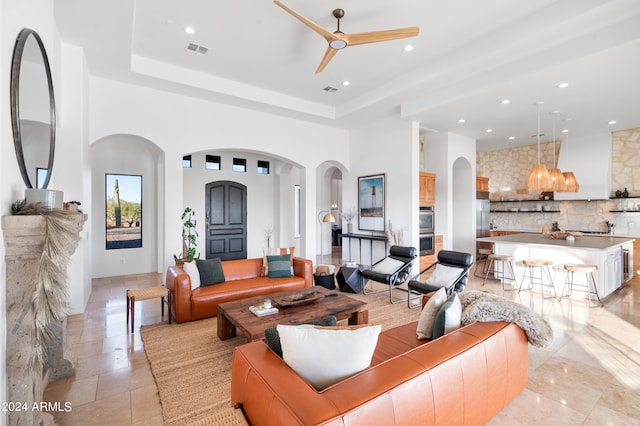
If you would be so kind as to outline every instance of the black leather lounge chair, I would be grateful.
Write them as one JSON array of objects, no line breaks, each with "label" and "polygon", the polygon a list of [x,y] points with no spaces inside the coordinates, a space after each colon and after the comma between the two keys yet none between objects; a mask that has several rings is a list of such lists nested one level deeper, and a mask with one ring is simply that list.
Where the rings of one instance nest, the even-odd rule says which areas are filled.
[{"label": "black leather lounge chair", "polygon": [[370,269],[365,269],[360,272],[360,278],[362,282],[363,293],[369,294],[387,290],[367,291],[365,285],[367,280],[383,283],[389,285],[389,297],[391,303],[397,303],[402,301],[402,299],[393,300],[393,287],[402,283],[410,276],[412,263],[417,256],[417,249],[414,247],[400,246],[394,245],[390,247],[388,256],[372,265]]},{"label": "black leather lounge chair", "polygon": [[[463,252],[444,250],[438,251],[438,260],[423,270],[409,281],[407,295],[407,303],[410,308],[421,306],[418,304],[411,306],[412,293],[417,293],[421,295],[436,291],[444,286],[448,295],[456,292],[460,292],[464,290],[468,279],[468,274],[474,263],[473,255]],[[438,264],[452,269],[439,268],[449,273],[439,274],[446,280],[443,282],[432,282],[428,279],[424,282],[419,281],[421,276],[433,268],[437,268]],[[434,276],[434,270],[430,276]],[[414,299],[419,297],[412,297]]]}]

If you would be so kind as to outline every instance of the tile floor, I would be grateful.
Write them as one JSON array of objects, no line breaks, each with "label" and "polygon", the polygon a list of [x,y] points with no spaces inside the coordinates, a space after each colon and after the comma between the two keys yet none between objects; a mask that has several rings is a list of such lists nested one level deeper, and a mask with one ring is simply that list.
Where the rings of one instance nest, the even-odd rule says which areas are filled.
[{"label": "tile floor", "polygon": [[[555,333],[552,346],[542,349],[529,346],[529,378],[527,388],[491,421],[491,425],[640,425],[640,278],[636,278],[605,300],[604,307],[590,308],[586,300],[576,293],[570,300],[541,299],[539,291],[503,292],[499,283],[492,281],[482,288],[482,280],[472,277],[467,288],[484,290],[517,300],[538,312],[550,323]],[[94,280],[92,294],[85,314],[69,317],[67,326],[68,358],[76,367],[76,376],[50,383],[45,392],[46,401],[70,401],[73,408],[70,412],[56,414],[55,420],[60,425],[162,425],[161,408],[156,389],[138,332],[140,324],[151,324],[163,321],[160,312],[160,302],[156,300],[136,302],[136,333],[130,335],[126,326],[126,289],[157,285],[162,278],[157,274],[140,275],[99,279]]]}]

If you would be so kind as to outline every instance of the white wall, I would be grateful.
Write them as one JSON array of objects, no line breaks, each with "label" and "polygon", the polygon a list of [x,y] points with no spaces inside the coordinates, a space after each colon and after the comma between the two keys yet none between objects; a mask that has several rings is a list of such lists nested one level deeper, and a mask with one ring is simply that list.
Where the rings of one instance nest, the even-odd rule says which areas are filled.
[{"label": "white wall", "polygon": [[475,202],[475,167],[464,157],[458,157],[452,165],[452,207],[451,211],[452,223],[454,224],[451,235],[452,244],[452,248],[457,251],[467,252],[475,255],[475,229],[476,225]]},{"label": "white wall", "polygon": [[[476,145],[475,140],[451,133],[444,132],[425,134],[425,171],[436,173],[435,233],[444,235],[443,248],[475,253],[475,212],[473,204],[475,197],[476,153]],[[458,163],[454,170],[454,164],[460,159],[464,160]],[[454,177],[454,171],[458,173]]]},{"label": "white wall", "polygon": [[305,235],[295,235],[294,212],[294,189],[295,185],[302,185],[301,177],[304,173],[304,170],[288,163],[280,162],[276,163],[275,172],[276,183],[275,185],[280,203],[275,208],[279,211],[276,215],[280,220],[275,222],[274,231],[274,238],[272,241],[272,246],[281,247],[286,247],[295,246],[295,256],[301,255],[301,249]]},{"label": "white wall", "polygon": [[[251,110],[223,105],[179,95],[93,77],[90,85],[91,101],[90,109],[91,121],[90,141],[95,141],[109,135],[118,134],[136,135],[152,142],[164,152],[166,161],[165,190],[164,263],[158,272],[164,272],[166,266],[173,263],[173,254],[181,245],[181,214],[184,207],[182,155],[209,150],[223,150],[269,152],[273,156],[300,166],[306,172],[302,178],[305,214],[316,211],[315,199],[316,189],[315,171],[318,164],[329,159],[347,164],[348,155],[342,152],[349,142],[349,133],[345,130],[300,121]],[[304,233],[307,238],[301,250],[301,255],[308,257],[315,255],[315,221],[310,221],[307,216]]]},{"label": "white wall", "polygon": [[[87,194],[91,192],[91,178],[90,149],[87,136],[88,120],[86,109],[88,102],[88,69],[82,49],[69,45],[62,45],[60,49],[62,75],[56,87],[58,109],[57,118],[58,127],[55,160],[52,175],[52,185],[64,191],[64,201],[82,201],[81,209],[88,219],[83,228],[78,246],[67,269],[70,299],[69,304],[69,314],[83,313],[91,294],[91,242],[90,221],[93,216],[91,206],[88,202]],[[94,211],[102,212],[103,208]]]},{"label": "white wall", "polygon": [[[352,131],[350,151],[351,165],[349,172],[343,174],[342,189],[343,197],[342,202],[343,206],[358,206],[358,176],[386,173],[385,226],[386,231],[390,221],[394,231],[402,230],[404,235],[403,245],[419,248],[418,226],[419,194],[419,139],[417,123],[394,118],[386,118]],[[354,221],[354,232],[370,233],[372,232],[359,230],[357,217]]]},{"label": "white wall", "polygon": [[[24,198],[24,184],[17,163],[14,149],[10,116],[9,88],[11,61],[15,40],[20,30],[24,27],[29,27],[37,31],[43,40],[48,53],[53,53],[56,34],[53,22],[53,3],[45,0],[3,0],[0,4],[0,82],[0,100],[0,173],[0,214],[5,215],[10,214],[10,207],[13,202]],[[6,304],[5,297],[0,297],[0,355],[0,365],[4,366],[6,362]],[[6,294],[6,267],[4,261],[4,244],[0,244],[0,294]],[[7,380],[5,368],[0,368],[0,401],[7,401]],[[58,74],[55,57],[50,59],[53,75]],[[0,425],[7,424],[7,416],[3,412],[0,418]],[[0,229],[0,240],[3,233]]]}]

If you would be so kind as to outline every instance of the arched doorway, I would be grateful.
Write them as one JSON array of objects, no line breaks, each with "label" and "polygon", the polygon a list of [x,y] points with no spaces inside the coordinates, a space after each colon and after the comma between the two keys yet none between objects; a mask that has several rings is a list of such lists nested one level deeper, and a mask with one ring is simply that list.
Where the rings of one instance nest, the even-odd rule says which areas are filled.
[{"label": "arched doorway", "polygon": [[[317,196],[317,215],[316,220],[318,232],[317,240],[318,242],[316,261],[317,264],[336,264],[340,263],[341,256],[340,252],[341,240],[340,236],[343,231],[343,220],[342,184],[343,170],[332,162],[327,162],[319,166],[319,172]],[[323,222],[322,219],[329,213],[335,218],[335,222]]]}]

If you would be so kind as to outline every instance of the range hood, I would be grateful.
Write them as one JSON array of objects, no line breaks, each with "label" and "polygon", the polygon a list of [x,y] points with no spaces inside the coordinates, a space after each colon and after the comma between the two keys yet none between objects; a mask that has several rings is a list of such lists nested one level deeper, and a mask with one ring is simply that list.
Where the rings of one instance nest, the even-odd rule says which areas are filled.
[{"label": "range hood", "polygon": [[589,200],[608,199],[611,194],[612,133],[602,133],[584,137],[571,139],[568,143],[564,141],[561,145],[558,162],[559,170],[573,172],[579,184],[579,191],[574,193],[567,193],[555,192],[555,200]]}]

